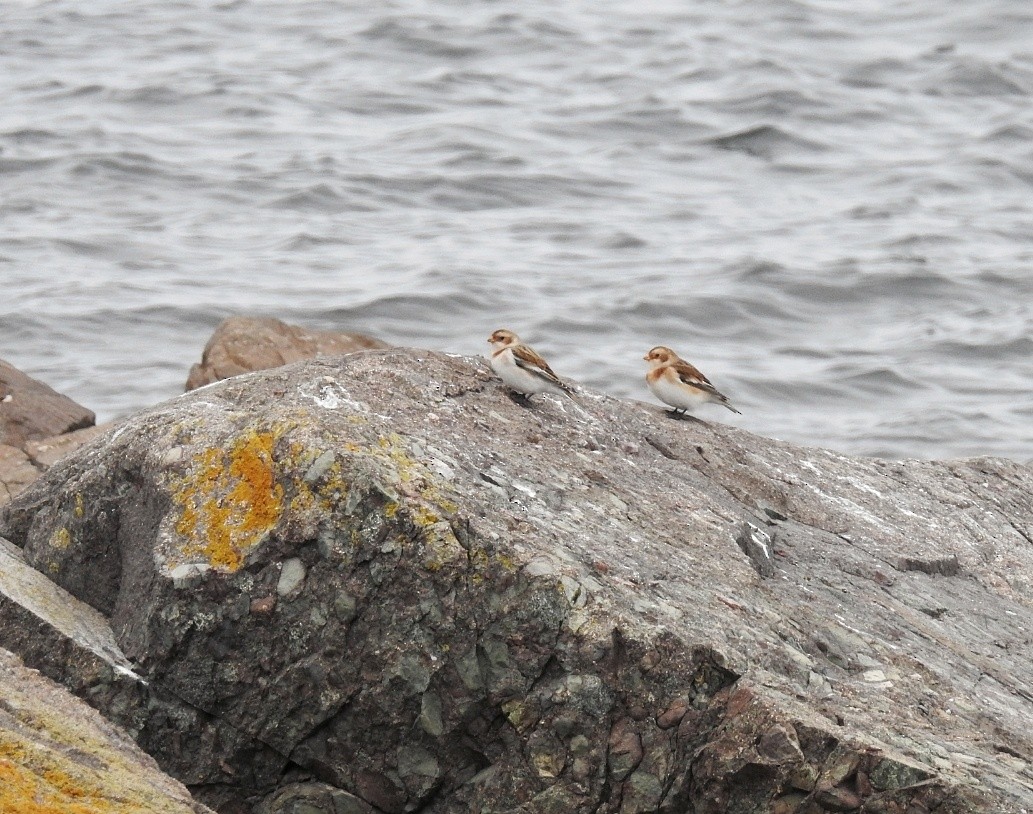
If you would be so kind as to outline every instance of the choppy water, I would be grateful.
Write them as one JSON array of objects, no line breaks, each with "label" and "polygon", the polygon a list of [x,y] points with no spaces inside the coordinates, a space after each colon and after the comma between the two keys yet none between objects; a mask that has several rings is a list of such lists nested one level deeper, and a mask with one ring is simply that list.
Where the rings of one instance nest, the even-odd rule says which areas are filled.
[{"label": "choppy water", "polygon": [[110,418],[176,394],[218,320],[233,313],[263,313],[315,327],[366,331],[394,343],[481,354],[492,328],[515,328],[567,376],[619,395],[645,398],[643,352],[656,343],[670,344],[700,366],[745,414],[704,413],[764,434],[866,454],[930,457],[994,454],[1033,458],[1033,6],[1026,0],[701,0],[697,2],[250,2],[54,2],[0,4],[0,356]]}]

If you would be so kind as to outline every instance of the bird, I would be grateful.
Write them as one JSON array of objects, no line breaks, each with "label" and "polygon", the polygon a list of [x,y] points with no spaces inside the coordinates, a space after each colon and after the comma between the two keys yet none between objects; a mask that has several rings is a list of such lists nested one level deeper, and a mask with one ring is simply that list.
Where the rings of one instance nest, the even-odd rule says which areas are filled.
[{"label": "bird", "polygon": [[573,398],[571,387],[559,379],[544,359],[528,345],[522,343],[519,337],[512,331],[500,329],[493,332],[488,341],[492,349],[489,359],[492,369],[512,391],[526,399],[537,393],[550,393],[567,396]]},{"label": "bird", "polygon": [[650,363],[650,369],[646,375],[647,382],[654,395],[662,401],[674,408],[672,415],[678,416],[705,403],[719,403],[735,413],[741,414],[739,410],[732,406],[727,397],[715,388],[708,378],[695,367],[681,358],[677,353],[665,346],[656,346],[648,352],[644,359]]}]

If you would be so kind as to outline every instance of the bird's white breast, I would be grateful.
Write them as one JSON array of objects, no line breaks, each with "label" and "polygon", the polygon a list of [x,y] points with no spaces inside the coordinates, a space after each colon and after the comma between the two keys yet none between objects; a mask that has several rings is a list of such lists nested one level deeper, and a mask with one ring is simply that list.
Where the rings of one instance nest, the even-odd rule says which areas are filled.
[{"label": "bird's white breast", "polygon": [[666,376],[662,376],[648,382],[651,390],[660,400],[675,408],[690,410],[710,401],[711,397],[708,393],[686,386],[678,381],[672,381]]},{"label": "bird's white breast", "polygon": [[516,392],[528,395],[547,392],[559,392],[557,388],[545,379],[535,375],[518,366],[513,356],[511,349],[507,348],[500,353],[493,355],[490,359],[491,367],[504,383]]}]

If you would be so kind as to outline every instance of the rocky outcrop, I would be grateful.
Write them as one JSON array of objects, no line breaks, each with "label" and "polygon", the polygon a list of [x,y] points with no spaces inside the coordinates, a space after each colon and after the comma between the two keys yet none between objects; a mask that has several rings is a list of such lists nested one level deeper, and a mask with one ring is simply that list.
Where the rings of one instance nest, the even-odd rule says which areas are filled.
[{"label": "rocky outcrop", "polygon": [[0,647],[0,810],[9,814],[167,814],[211,814],[210,810],[194,801],[184,787],[159,771],[153,760],[136,747],[129,738],[65,690],[26,667],[11,653]]},{"label": "rocky outcrop", "polygon": [[65,396],[61,395],[45,384],[28,376],[0,359],[0,444],[13,447],[21,447],[28,441],[59,435],[95,424],[95,415]]},{"label": "rocky outcrop", "polygon": [[104,615],[76,599],[25,562],[21,550],[0,537],[0,643],[50,679],[57,682],[101,712],[130,735],[145,752],[158,757],[162,768],[201,793],[214,805],[220,805],[227,811],[248,812],[248,808],[233,803],[241,798],[232,788],[226,789],[225,779],[232,776],[238,786],[242,777],[248,788],[273,787],[283,775],[286,760],[258,741],[226,725],[214,725],[202,711],[142,677],[124,655]]},{"label": "rocky outcrop", "polygon": [[94,425],[95,417],[93,413],[44,384],[0,360],[0,506],[31,483],[61,455],[80,445],[100,432]]},{"label": "rocky outcrop", "polygon": [[386,348],[387,344],[368,336],[354,333],[310,330],[288,324],[273,318],[234,316],[226,319],[218,326],[204,349],[201,362],[192,366],[185,387],[189,391],[210,383],[253,371],[269,369],[294,362],[319,356],[330,356],[377,348]]},{"label": "rocky outcrop", "polygon": [[[98,691],[90,701],[145,736],[151,753],[205,799],[223,811],[400,812],[901,812],[1013,811],[1033,804],[1030,580],[1033,575],[1033,472],[1009,461],[885,462],[796,447],[717,424],[672,420],[658,408],[581,391],[576,402],[537,396],[528,408],[510,400],[482,362],[432,353],[393,349],[313,361],[226,381],[142,413],[61,461],[3,510],[0,531],[22,547],[25,563],[95,610],[94,619],[147,690]],[[0,604],[0,644],[36,588]],[[212,746],[189,768],[176,748],[196,728]],[[60,641],[56,612],[38,610],[21,621]],[[21,641],[28,663],[45,659]]]}]

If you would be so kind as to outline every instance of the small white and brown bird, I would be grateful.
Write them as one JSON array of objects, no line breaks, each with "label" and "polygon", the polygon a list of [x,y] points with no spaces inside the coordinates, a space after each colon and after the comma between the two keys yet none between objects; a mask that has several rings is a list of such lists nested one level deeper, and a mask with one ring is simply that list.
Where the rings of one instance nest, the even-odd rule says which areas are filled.
[{"label": "small white and brown bird", "polygon": [[572,396],[572,388],[560,380],[544,359],[530,347],[522,343],[517,335],[510,330],[500,329],[493,332],[488,341],[492,349],[489,359],[491,367],[507,386],[516,393],[526,397],[539,393],[551,393]]},{"label": "small white and brown bird", "polygon": [[656,346],[650,350],[643,360],[650,362],[650,369],[646,375],[647,382],[651,390],[657,398],[674,408],[673,412],[676,416],[706,403],[719,403],[735,413],[742,414],[731,405],[727,397],[715,388],[708,378],[695,367],[682,359],[672,349],[662,346]]}]

